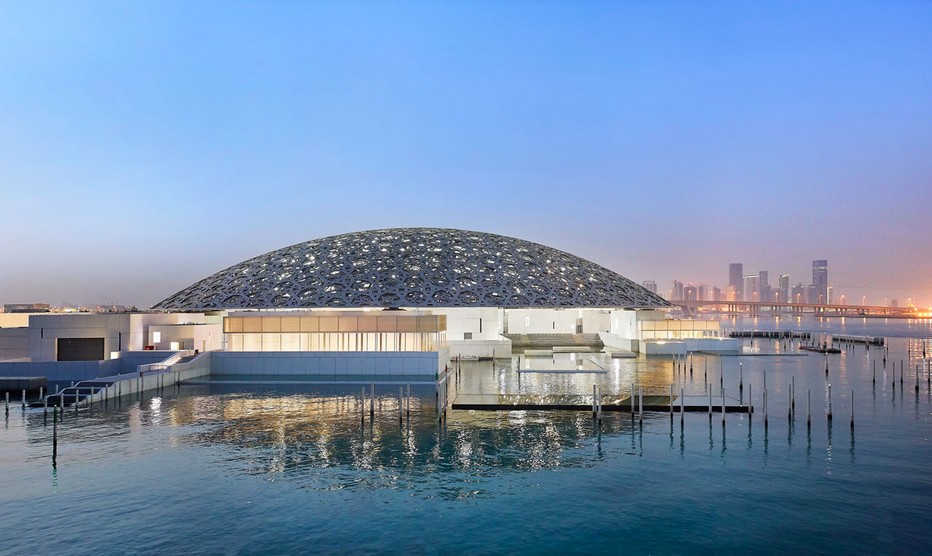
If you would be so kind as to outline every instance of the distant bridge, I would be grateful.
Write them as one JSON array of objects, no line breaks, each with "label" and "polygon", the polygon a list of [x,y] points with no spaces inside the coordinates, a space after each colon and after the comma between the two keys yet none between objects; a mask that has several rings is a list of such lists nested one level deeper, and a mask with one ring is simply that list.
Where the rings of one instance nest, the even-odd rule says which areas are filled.
[{"label": "distant bridge", "polygon": [[673,300],[669,303],[682,308],[689,316],[698,313],[718,313],[730,315],[746,314],[752,316],[758,316],[763,313],[800,315],[809,314],[824,316],[881,316],[905,318],[928,318],[930,315],[912,307],[892,307],[861,305],[794,303],[739,301],[715,301]]}]

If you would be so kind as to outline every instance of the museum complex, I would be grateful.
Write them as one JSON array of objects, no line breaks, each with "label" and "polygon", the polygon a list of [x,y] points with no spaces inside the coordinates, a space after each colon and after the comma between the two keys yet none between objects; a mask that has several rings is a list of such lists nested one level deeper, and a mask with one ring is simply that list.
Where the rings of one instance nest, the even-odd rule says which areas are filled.
[{"label": "museum complex", "polygon": [[583,258],[529,241],[487,233],[439,228],[402,228],[356,232],[299,243],[249,259],[214,274],[164,299],[147,311],[123,313],[0,313],[0,374],[85,379],[145,363],[180,361],[214,374],[439,376],[453,358],[509,358],[526,350],[593,350],[623,354],[666,355],[696,351],[736,351],[736,341],[721,337],[717,321],[671,319],[669,302],[621,275]]}]

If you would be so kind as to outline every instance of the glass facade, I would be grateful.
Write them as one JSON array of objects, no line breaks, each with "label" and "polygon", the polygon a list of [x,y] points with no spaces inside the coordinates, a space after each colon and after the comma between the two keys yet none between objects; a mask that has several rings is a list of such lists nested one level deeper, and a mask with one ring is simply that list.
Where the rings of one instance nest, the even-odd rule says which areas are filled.
[{"label": "glass facade", "polygon": [[365,351],[379,352],[400,351],[436,351],[446,346],[446,315],[387,313],[360,313],[277,315],[266,315],[259,313],[252,315],[235,314],[224,318],[223,324],[225,349],[229,351]]}]

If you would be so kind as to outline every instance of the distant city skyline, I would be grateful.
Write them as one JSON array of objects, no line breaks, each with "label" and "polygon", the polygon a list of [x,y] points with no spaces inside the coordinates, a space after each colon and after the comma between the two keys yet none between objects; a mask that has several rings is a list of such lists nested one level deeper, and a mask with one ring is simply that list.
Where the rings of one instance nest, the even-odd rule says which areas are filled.
[{"label": "distant city skyline", "polygon": [[662,293],[676,280],[726,288],[728,264],[740,260],[749,274],[768,269],[771,286],[788,273],[791,284],[810,284],[811,260],[828,259],[834,293],[881,304],[885,298],[932,307],[932,156],[932,4],[926,3],[404,3],[197,3],[131,2],[114,9],[82,1],[63,3],[4,3],[0,60],[0,303],[151,305],[216,271],[286,245],[347,232],[394,227],[450,227],[522,238],[582,256],[639,283],[654,281]]},{"label": "distant city skyline", "polygon": [[[674,279],[670,289],[660,293],[669,300],[701,301],[754,301],[791,303],[865,305],[891,307],[915,307],[926,308],[917,296],[908,295],[902,298],[886,295],[881,299],[870,297],[865,293],[858,295],[850,295],[846,292],[863,292],[864,288],[850,288],[846,290],[838,290],[829,279],[829,262],[825,258],[811,261],[811,276],[808,284],[799,279],[794,284],[789,273],[779,273],[777,286],[769,282],[769,270],[761,270],[751,273],[745,273],[743,262],[729,263],[727,271],[727,286],[723,289],[718,287],[718,283],[711,283]],[[645,281],[645,287],[649,283],[656,285],[654,281]]]}]

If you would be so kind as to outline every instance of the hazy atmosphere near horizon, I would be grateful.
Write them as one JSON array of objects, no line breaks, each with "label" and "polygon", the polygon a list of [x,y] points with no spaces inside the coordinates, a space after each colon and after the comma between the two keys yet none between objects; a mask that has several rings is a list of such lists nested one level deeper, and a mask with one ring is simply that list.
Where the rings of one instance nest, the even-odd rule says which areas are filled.
[{"label": "hazy atmosphere near horizon", "polygon": [[427,226],[461,228],[518,237],[581,255],[636,281],[655,280],[663,293],[673,280],[725,286],[730,262],[809,284],[812,259],[828,259],[834,294],[879,305],[887,298],[932,305],[932,2],[715,3],[569,2],[468,3],[0,2],[0,9],[0,303],[116,303],[146,307],[220,269],[279,247],[335,234],[378,228]]}]

